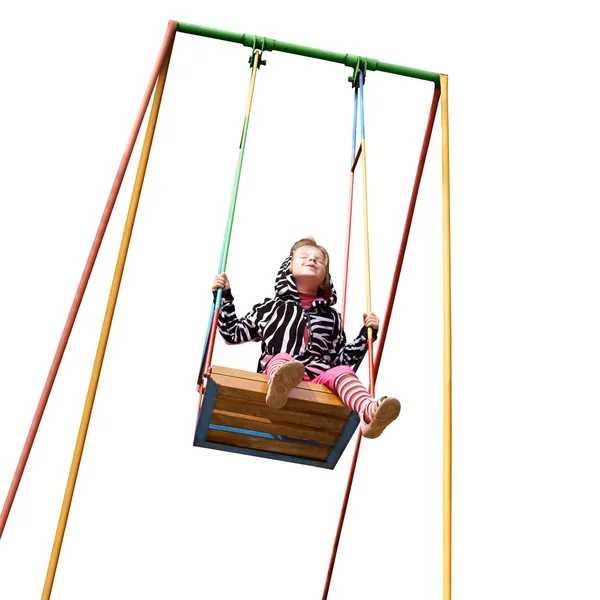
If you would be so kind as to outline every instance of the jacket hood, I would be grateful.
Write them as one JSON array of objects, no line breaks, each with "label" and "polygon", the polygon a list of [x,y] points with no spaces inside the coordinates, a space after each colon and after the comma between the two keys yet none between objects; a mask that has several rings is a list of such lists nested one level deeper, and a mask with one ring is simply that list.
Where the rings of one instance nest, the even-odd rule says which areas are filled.
[{"label": "jacket hood", "polygon": [[[286,300],[292,300],[300,304],[300,297],[295,279],[290,269],[292,257],[291,255],[284,260],[277,273],[275,285],[275,291],[276,297]],[[318,290],[317,299],[325,302],[331,306],[335,305],[337,301],[337,295],[330,276],[329,281],[329,290]]]}]

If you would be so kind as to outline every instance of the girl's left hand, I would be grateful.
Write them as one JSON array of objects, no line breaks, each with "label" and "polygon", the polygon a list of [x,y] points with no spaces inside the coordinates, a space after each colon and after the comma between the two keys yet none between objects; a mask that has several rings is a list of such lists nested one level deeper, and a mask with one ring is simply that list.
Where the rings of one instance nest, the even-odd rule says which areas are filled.
[{"label": "girl's left hand", "polygon": [[379,320],[377,316],[373,313],[369,313],[364,313],[363,316],[363,320],[364,324],[366,327],[370,327],[373,329],[379,329]]}]

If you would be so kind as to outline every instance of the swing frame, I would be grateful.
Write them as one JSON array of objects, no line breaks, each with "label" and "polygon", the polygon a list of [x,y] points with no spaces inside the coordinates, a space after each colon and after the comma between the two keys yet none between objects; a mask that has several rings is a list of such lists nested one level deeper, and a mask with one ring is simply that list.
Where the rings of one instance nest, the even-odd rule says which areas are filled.
[{"label": "swing frame", "polygon": [[[377,360],[370,361],[371,383],[376,378],[405,249],[438,101],[441,96],[443,263],[444,349],[443,380],[443,599],[451,599],[452,404],[450,237],[449,128],[448,123],[448,76],[414,69],[348,54],[342,54],[281,42],[268,38],[228,32],[170,20],[167,30],[113,184],[89,255],[53,360],[0,517],[0,537],[3,531],[54,383],[122,183],[150,101],[154,97],[123,235],[82,416],[41,600],[50,598],[93,407],[121,281],[162,98],[175,35],[179,32],[239,43],[252,48],[254,57],[259,57],[259,64],[267,64],[260,57],[264,51],[280,51],[340,63],[354,69],[354,75],[348,78],[355,85],[357,73],[375,70],[431,81],[435,84],[431,111],[413,190],[384,324],[380,337]],[[359,435],[356,447],[327,577],[323,598],[327,598],[335,557],[361,439]],[[364,161],[365,154],[363,138],[362,152]]]}]

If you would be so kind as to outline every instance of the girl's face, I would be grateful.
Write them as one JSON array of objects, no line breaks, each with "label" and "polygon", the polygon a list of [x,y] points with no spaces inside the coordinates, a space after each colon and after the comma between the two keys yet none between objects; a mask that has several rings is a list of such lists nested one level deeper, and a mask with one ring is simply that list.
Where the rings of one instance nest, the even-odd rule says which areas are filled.
[{"label": "girl's face", "polygon": [[312,246],[301,246],[295,250],[291,263],[291,272],[295,279],[299,289],[302,291],[316,293],[319,289],[325,278],[326,272],[326,259],[323,253],[319,248]]}]

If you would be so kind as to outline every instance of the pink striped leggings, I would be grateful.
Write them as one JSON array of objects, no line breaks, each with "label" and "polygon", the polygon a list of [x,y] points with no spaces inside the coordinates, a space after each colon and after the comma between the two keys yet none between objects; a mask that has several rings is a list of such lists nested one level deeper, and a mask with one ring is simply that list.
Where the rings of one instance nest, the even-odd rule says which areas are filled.
[{"label": "pink striped leggings", "polygon": [[[311,380],[309,376],[305,373],[304,380],[312,383],[324,385],[336,393],[345,404],[352,410],[359,413],[363,412],[373,401],[368,392],[355,373],[350,367],[346,365],[334,367],[324,372]],[[284,353],[279,353],[269,361],[266,371],[270,381],[275,371],[284,363],[295,359],[291,355]],[[366,419],[370,420],[368,414]]]}]

